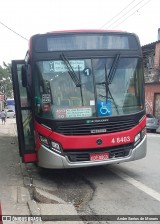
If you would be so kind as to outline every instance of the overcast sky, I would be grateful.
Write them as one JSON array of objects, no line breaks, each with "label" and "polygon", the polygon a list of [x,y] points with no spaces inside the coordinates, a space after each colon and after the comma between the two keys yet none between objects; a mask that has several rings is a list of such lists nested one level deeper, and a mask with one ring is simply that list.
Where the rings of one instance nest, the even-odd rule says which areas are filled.
[{"label": "overcast sky", "polygon": [[[28,48],[28,39],[33,35],[39,33],[43,33],[56,30],[90,29],[110,29],[127,31],[136,33],[140,37],[141,46],[158,40],[158,28],[160,28],[160,0],[77,0],[11,0],[5,0],[1,1],[0,14],[0,66],[5,62],[10,64],[11,60],[23,59]],[[12,30],[18,33],[17,35],[10,30]],[[18,36],[19,33],[22,37]]]}]

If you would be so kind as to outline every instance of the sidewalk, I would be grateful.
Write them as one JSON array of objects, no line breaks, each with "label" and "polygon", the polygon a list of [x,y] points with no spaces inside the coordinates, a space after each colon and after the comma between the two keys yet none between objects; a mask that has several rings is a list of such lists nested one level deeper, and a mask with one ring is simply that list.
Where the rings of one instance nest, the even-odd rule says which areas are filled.
[{"label": "sidewalk", "polygon": [[158,128],[156,131],[156,133],[160,134],[160,124]]},{"label": "sidewalk", "polygon": [[[19,220],[9,221],[10,217],[6,217],[7,221],[4,221],[4,217],[3,218],[3,224],[21,224],[19,223],[28,224],[39,223],[48,224],[52,224],[63,223],[67,224],[72,223],[77,224],[84,223],[81,221],[48,221],[51,216],[49,215],[60,215],[58,216],[67,215],[72,215],[78,217],[75,209],[73,205],[69,203],[67,203],[61,199],[55,196],[45,192],[39,189],[35,189],[37,195],[53,202],[49,204],[43,203],[37,203],[36,201],[32,200],[25,182],[27,177],[27,173],[25,173],[25,164],[22,164],[19,156],[17,139],[16,124],[16,119],[7,119],[6,124],[3,126],[0,119],[0,154],[1,152],[0,161],[0,199],[2,211],[2,216],[15,216],[19,216]],[[26,222],[24,217],[21,216],[31,217],[32,216],[40,216],[39,219],[42,217],[43,221],[33,221],[29,221],[29,217]]]}]

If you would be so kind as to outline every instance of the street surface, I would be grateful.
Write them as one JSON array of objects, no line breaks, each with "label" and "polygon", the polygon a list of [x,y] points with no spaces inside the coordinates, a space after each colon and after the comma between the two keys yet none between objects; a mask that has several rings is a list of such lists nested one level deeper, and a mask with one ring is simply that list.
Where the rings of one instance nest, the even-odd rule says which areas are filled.
[{"label": "street surface", "polygon": [[[146,158],[131,162],[121,164],[87,168],[64,170],[52,170],[39,168],[32,164],[27,164],[26,168],[32,181],[34,186],[57,196],[64,200],[72,203],[77,208],[78,214],[85,215],[144,215],[147,217],[150,215],[160,215],[160,150],[159,146],[160,140],[160,134],[147,133],[148,138],[147,143],[148,149]],[[105,221],[102,223],[115,223],[113,222]],[[100,223],[99,221],[94,221],[94,223]],[[148,223],[155,223],[155,221],[151,221]],[[141,221],[141,223],[146,223],[146,221]],[[134,221],[134,223],[138,223],[138,221]],[[89,221],[86,223],[93,223]]]}]

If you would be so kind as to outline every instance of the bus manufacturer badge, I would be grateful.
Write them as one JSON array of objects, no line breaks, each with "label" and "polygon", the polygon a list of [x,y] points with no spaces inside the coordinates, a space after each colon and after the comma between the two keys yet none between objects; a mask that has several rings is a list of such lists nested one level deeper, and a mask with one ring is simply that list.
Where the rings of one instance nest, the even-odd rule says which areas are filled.
[{"label": "bus manufacturer badge", "polygon": [[104,142],[100,139],[97,139],[96,141],[97,145],[100,145]]},{"label": "bus manufacturer badge", "polygon": [[92,129],[91,132],[91,134],[102,133],[106,133],[107,131],[107,129]]}]

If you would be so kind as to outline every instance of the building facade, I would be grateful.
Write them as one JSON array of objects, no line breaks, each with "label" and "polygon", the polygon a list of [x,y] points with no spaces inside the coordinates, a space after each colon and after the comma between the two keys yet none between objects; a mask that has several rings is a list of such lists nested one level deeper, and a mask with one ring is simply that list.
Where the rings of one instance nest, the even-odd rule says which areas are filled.
[{"label": "building facade", "polygon": [[143,46],[142,45],[142,50],[144,62],[144,67],[145,85],[145,89],[146,107],[146,112],[149,113],[153,114],[155,116],[159,119],[160,119],[160,40],[157,41]]}]

